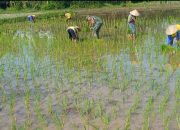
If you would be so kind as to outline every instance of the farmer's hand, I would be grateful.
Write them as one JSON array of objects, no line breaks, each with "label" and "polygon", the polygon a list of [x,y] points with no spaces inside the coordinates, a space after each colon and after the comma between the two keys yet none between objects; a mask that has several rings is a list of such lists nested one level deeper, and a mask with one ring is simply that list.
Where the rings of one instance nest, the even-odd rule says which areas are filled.
[{"label": "farmer's hand", "polygon": [[93,30],[95,28],[91,27],[90,26],[90,30]]}]

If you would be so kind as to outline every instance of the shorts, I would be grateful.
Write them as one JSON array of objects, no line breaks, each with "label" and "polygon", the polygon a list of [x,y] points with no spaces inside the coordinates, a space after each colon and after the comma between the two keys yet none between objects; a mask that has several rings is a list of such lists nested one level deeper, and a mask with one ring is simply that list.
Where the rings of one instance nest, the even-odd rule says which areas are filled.
[{"label": "shorts", "polygon": [[131,34],[135,34],[136,32],[135,24],[131,23],[128,23],[128,33]]},{"label": "shorts", "polygon": [[76,35],[75,31],[72,29],[68,29],[67,31],[69,35],[69,39],[78,39],[78,37]]}]

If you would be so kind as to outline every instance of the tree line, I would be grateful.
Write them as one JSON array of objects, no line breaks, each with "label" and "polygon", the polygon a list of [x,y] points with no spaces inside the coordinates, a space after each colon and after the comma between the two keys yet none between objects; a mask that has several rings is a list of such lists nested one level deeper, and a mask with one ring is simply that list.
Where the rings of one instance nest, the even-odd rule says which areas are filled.
[{"label": "tree line", "polygon": [[[75,1],[68,1],[70,0],[64,1],[15,1],[7,0],[5,1],[0,1],[0,8],[2,9],[13,8],[18,10],[25,9],[34,9],[38,10],[45,9],[45,10],[52,9],[56,9],[73,8],[86,8],[101,7],[105,5],[105,4],[120,5],[125,6],[126,2],[128,2],[127,0],[121,1],[117,0],[107,1],[81,1],[83,0]],[[131,2],[138,2],[135,0],[131,0]]]}]

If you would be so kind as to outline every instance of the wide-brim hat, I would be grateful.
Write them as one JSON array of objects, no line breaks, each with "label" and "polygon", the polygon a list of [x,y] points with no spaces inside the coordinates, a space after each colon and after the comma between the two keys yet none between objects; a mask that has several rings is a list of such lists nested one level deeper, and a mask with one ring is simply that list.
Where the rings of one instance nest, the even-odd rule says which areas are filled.
[{"label": "wide-brim hat", "polygon": [[166,29],[166,34],[169,35],[175,34],[178,30],[177,26],[175,25],[171,25],[167,27],[169,28]]},{"label": "wide-brim hat", "polygon": [[139,16],[140,15],[138,11],[136,9],[132,11],[130,11],[130,14],[134,16]]},{"label": "wide-brim hat", "polygon": [[35,17],[37,16],[33,15],[31,16]]},{"label": "wide-brim hat", "polygon": [[65,13],[65,17],[67,18],[71,18],[71,13]]}]

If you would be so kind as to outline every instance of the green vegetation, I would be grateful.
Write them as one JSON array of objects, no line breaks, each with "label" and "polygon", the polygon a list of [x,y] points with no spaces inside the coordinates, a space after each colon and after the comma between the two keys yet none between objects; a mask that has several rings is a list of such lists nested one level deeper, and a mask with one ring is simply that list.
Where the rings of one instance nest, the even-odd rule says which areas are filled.
[{"label": "green vegetation", "polygon": [[155,7],[162,6],[162,8],[165,4],[166,6],[171,5],[176,5],[179,3],[176,1],[83,1],[79,0],[81,1],[12,1],[0,2],[1,13],[6,12],[11,12],[11,13],[23,11],[23,12],[43,10],[50,10],[65,9],[69,9],[92,8],[96,8],[107,7],[111,8],[116,7],[138,7],[136,6],[145,7],[150,7],[148,6]]},{"label": "green vegetation", "polygon": [[5,5],[6,10],[12,11],[25,10],[31,9],[32,10],[46,10],[59,9],[72,8],[70,9],[76,8],[74,9],[81,8],[97,8],[109,5],[114,5],[125,6],[127,2],[125,1],[112,1],[114,2],[108,1],[10,1],[3,5],[0,5],[0,6],[2,9]]},{"label": "green vegetation", "polygon": [[83,17],[75,18],[68,24],[79,25],[83,28],[80,34],[80,41],[76,44],[71,42],[66,31],[67,25],[62,17],[49,17],[37,20],[34,25],[24,20],[11,23],[7,22],[1,25],[0,42],[0,129],[23,129],[21,130],[29,129],[65,129],[79,130],[90,129],[94,130],[101,129],[110,129],[114,130],[119,129],[145,129],[177,129],[180,127],[179,102],[180,94],[179,83],[180,83],[179,58],[180,52],[176,49],[174,54],[168,51],[164,52],[161,45],[165,43],[166,36],[164,32],[165,27],[175,21],[179,21],[179,10],[170,12],[173,16],[167,15],[167,12],[159,12],[154,15],[150,14],[146,16],[137,18],[137,39],[133,42],[127,39],[127,19],[115,16],[102,16],[104,24],[100,33],[101,39],[95,39],[87,27],[87,23]]}]

